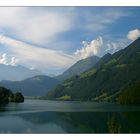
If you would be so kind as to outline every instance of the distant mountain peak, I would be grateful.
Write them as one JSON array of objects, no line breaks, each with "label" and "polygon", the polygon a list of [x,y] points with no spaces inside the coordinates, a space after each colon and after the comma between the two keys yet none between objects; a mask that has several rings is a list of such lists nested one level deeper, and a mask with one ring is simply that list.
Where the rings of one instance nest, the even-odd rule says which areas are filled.
[{"label": "distant mountain peak", "polygon": [[15,92],[19,91],[23,93],[23,95],[28,96],[39,96],[43,95],[49,90],[53,87],[57,85],[60,82],[54,78],[52,78],[48,76],[43,75],[39,75],[37,76],[36,76],[29,78],[26,79],[21,81],[10,81],[4,80],[0,82],[0,85],[6,87],[10,89],[14,92]]},{"label": "distant mountain peak", "polygon": [[43,75],[43,73],[42,73],[38,70],[34,69],[36,70],[31,70],[24,66],[20,65],[15,66],[9,65],[0,64],[0,82],[1,80],[5,80],[18,81],[23,80],[29,77],[32,77],[36,75]]},{"label": "distant mountain peak", "polygon": [[56,77],[56,79],[60,80],[61,81],[62,81],[71,77],[75,75],[78,75],[94,66],[99,60],[100,58],[97,56],[90,56],[90,57],[83,59],[80,60],[73,65],[69,68],[62,74]]}]

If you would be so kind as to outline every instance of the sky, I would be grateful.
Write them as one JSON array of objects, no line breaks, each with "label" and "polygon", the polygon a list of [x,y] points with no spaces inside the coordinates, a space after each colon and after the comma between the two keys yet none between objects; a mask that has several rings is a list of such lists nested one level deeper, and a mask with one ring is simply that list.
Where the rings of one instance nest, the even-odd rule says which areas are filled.
[{"label": "sky", "polygon": [[63,72],[72,65],[79,60],[95,55],[101,57],[107,53],[113,53],[119,50],[125,48],[129,44],[140,36],[140,7],[0,7],[0,64],[10,65],[14,66],[18,65],[22,65],[27,67],[31,69],[37,69],[46,74],[53,74],[57,75]]}]

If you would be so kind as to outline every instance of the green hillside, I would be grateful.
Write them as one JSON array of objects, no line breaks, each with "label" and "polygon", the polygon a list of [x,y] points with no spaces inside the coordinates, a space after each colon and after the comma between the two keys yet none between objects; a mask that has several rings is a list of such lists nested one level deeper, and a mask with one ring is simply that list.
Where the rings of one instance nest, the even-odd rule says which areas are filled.
[{"label": "green hillside", "polygon": [[[80,75],[75,76],[65,81],[60,85],[48,92],[48,93],[45,97],[45,98],[50,99],[56,99],[61,98],[64,96],[68,96],[72,100],[90,100],[99,99],[97,98],[101,96],[105,96],[101,99],[109,97],[116,97],[116,94],[126,87],[132,82],[140,80],[140,38],[139,38],[127,47],[117,52],[112,55],[108,54],[101,58],[92,69],[89,70],[85,72]],[[109,98],[112,99],[114,98]]]}]

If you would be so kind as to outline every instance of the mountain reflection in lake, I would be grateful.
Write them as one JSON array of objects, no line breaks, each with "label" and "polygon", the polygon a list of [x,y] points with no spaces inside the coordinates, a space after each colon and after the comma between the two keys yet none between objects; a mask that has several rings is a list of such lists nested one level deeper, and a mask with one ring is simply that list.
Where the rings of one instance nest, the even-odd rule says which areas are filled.
[{"label": "mountain reflection in lake", "polygon": [[0,118],[0,133],[140,133],[140,112],[139,107],[122,107],[116,105],[110,104],[101,103],[75,102],[64,102],[48,101],[32,100],[28,100],[21,104],[14,104],[14,103],[4,107],[1,107]]}]

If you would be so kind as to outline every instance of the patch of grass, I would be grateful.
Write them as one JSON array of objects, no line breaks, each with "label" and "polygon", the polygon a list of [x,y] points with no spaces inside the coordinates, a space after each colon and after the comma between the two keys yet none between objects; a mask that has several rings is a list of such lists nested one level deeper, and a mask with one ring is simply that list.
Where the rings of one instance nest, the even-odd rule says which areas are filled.
[{"label": "patch of grass", "polygon": [[120,64],[115,66],[117,68],[123,68],[127,66],[127,64]]},{"label": "patch of grass", "polygon": [[80,77],[80,78],[84,78],[92,75],[96,73],[97,70],[95,69],[91,69],[93,70],[90,70],[81,74]]},{"label": "patch of grass", "polygon": [[70,87],[71,86],[73,82],[71,81],[67,82],[66,81],[63,85],[66,87]]},{"label": "patch of grass", "polygon": [[101,95],[91,99],[93,100],[91,101],[103,101],[104,99],[105,98],[109,95],[106,93],[102,93]]},{"label": "patch of grass", "polygon": [[68,101],[71,100],[71,96],[65,95],[63,96],[62,96],[58,98],[55,99],[59,100],[64,101]]},{"label": "patch of grass", "polygon": [[113,59],[111,60],[104,65],[107,66],[116,62],[118,60],[115,59]]}]

